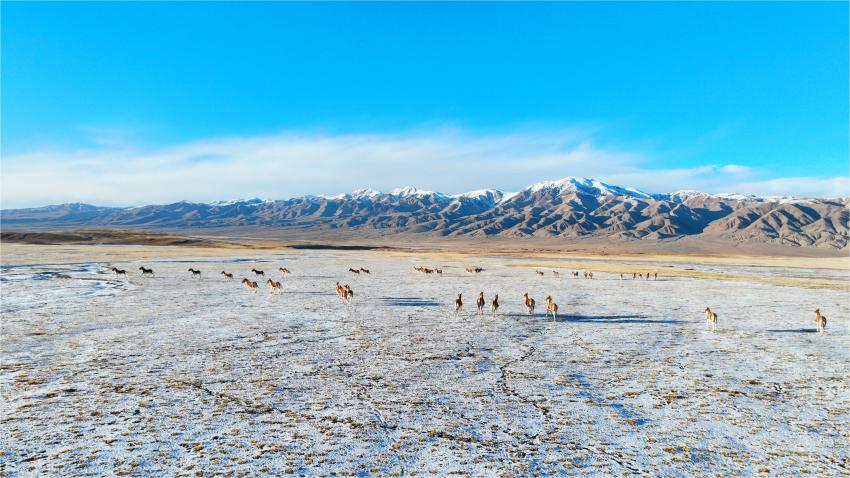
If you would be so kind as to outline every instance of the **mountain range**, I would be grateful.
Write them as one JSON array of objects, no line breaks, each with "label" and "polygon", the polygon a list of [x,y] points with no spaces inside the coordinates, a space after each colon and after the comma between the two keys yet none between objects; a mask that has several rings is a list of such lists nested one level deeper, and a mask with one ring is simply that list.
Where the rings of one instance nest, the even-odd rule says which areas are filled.
[{"label": "mountain range", "polygon": [[762,197],[738,194],[709,194],[696,191],[681,191],[665,194],[648,194],[633,188],[614,186],[593,179],[568,177],[560,180],[536,183],[513,193],[487,189],[452,195],[406,187],[384,193],[369,189],[333,196],[307,196],[283,200],[248,199],[200,203],[184,201],[171,204],[118,208],[75,203],[25,209],[0,210],[0,221],[4,230],[59,229],[86,227],[112,227],[175,230],[226,228],[230,230],[266,228],[296,231],[321,237],[335,230],[383,235],[420,233],[446,237],[516,237],[654,239],[670,239],[688,236],[712,237],[732,241],[748,241],[798,246],[843,249],[848,247],[850,214],[848,198],[816,198]]}]

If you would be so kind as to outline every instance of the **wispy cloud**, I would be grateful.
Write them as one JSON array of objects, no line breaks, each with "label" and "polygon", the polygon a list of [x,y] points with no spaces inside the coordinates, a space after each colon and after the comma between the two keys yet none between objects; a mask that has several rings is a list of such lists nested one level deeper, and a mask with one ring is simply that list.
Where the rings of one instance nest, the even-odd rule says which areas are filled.
[{"label": "wispy cloud", "polygon": [[590,130],[569,130],[493,135],[473,135],[457,129],[442,129],[401,134],[353,134],[341,135],[298,133],[200,140],[152,150],[134,148],[118,141],[103,141],[98,147],[69,151],[39,151],[2,158],[2,208],[26,207],[65,202],[87,202],[102,205],[134,205],[182,200],[207,201],[237,197],[285,198],[307,194],[338,193],[364,187],[386,190],[408,184],[449,193],[488,187],[515,190],[537,181],[568,176],[586,176],[655,193],[679,189],[698,189],[706,191],[815,196],[847,196],[849,187],[847,177],[761,178],[760,172],[739,164],[716,164],[680,169],[652,169],[647,154],[596,145]]},{"label": "wispy cloud", "polygon": [[728,164],[721,167],[720,171],[725,174],[736,175],[743,176],[752,174],[754,172],[753,168],[746,166],[734,164]]}]

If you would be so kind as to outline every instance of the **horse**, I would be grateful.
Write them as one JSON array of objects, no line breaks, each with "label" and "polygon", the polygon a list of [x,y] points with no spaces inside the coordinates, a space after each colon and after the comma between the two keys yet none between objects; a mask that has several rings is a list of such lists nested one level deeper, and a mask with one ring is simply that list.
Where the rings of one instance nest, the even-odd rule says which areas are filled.
[{"label": "horse", "polygon": [[535,301],[533,298],[529,297],[528,292],[524,293],[525,303],[526,308],[529,315],[533,315],[534,313],[535,305]]},{"label": "horse", "polygon": [[272,280],[273,279],[269,279],[265,282],[269,285],[270,291],[271,292],[282,292],[282,286],[281,282]]},{"label": "horse", "polygon": [[497,293],[492,300],[490,302],[491,310],[493,315],[495,316],[499,307],[498,297]]},{"label": "horse", "polygon": [[709,307],[706,307],[705,312],[706,320],[708,325],[710,325],[713,331],[716,330],[718,315],[712,311]]},{"label": "horse", "polygon": [[814,311],[816,315],[814,320],[816,324],[817,328],[819,334],[823,335],[825,331],[826,323],[827,322],[826,317],[821,314],[819,308]]},{"label": "horse", "polygon": [[479,295],[476,301],[479,316],[480,315],[482,315],[484,311],[485,301],[484,294],[482,290]]},{"label": "horse", "polygon": [[552,296],[547,296],[546,299],[547,310],[546,315],[548,318],[548,314],[551,313],[553,317],[553,321],[557,321],[556,315],[557,315],[558,308],[557,304],[554,303],[551,297]]}]

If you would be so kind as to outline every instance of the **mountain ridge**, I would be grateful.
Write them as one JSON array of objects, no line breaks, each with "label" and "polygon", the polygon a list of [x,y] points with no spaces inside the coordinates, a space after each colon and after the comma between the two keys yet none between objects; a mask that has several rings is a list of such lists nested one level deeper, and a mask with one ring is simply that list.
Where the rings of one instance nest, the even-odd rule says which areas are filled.
[{"label": "mountain ridge", "polygon": [[850,217],[847,198],[798,198],[786,196],[758,196],[732,193],[716,194],[687,190],[651,195],[635,188],[611,185],[594,179],[569,177],[535,183],[517,192],[483,189],[452,195],[405,186],[386,193],[370,189],[362,189],[339,195],[302,196],[281,200],[255,198],[204,203],[184,201],[169,204],[126,207],[104,207],[75,203],[24,209],[5,209],[0,212],[0,223],[6,228],[124,227],[201,229],[208,228],[272,228],[312,231],[318,234],[346,229],[378,232],[387,235],[398,233],[425,233],[448,237],[553,237],[576,238],[610,237],[625,239],[668,239],[687,236],[712,236],[735,242],[748,241],[808,247],[847,249]]}]

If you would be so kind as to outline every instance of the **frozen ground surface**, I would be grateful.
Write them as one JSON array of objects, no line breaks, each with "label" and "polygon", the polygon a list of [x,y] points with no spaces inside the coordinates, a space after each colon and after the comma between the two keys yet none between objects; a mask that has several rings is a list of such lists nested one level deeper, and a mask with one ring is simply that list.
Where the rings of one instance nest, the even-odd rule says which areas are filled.
[{"label": "frozen ground surface", "polygon": [[[680,278],[638,281],[600,272],[591,280],[535,275],[530,268],[510,267],[511,258],[481,257],[462,263],[428,257],[368,253],[302,252],[262,257],[144,261],[157,272],[155,278],[138,277],[139,261],[113,264],[130,272],[130,278],[116,278],[104,263],[15,266],[2,269],[0,476],[158,475],[165,476],[286,474],[344,476],[484,475],[848,476],[850,432],[850,341],[847,290],[795,288],[755,282]],[[253,266],[284,282],[284,293],[252,292],[239,284]],[[475,295],[483,289],[488,299],[498,292],[502,306],[497,317],[473,315]],[[334,281],[350,282],[357,296],[348,306],[333,293]],[[563,314],[556,323],[543,317],[545,295],[553,295]],[[819,306],[828,319],[827,335],[814,334],[813,309]],[[718,331],[706,331],[702,310],[710,304],[719,315]],[[539,302],[536,316],[524,315],[521,293],[527,290]],[[443,277],[412,272],[415,264],[445,267]],[[456,317],[450,306],[457,292],[464,292],[464,311]],[[471,276],[462,269],[476,263],[486,270]],[[733,273],[753,273],[746,268],[711,266]],[[372,269],[370,275],[343,272],[360,266]],[[203,270],[202,280],[190,278],[189,266]],[[758,268],[757,274],[783,274],[782,269]],[[230,282],[217,273],[225,269],[238,277]],[[280,279],[279,266],[289,267],[294,273]],[[623,265],[624,271],[652,269]]]}]

